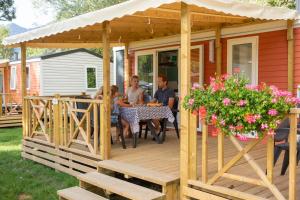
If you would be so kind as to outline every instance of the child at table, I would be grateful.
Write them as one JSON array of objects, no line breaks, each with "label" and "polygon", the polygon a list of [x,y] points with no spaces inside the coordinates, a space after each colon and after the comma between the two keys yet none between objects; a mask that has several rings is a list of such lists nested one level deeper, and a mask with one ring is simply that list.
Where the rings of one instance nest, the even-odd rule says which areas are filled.
[{"label": "child at table", "polygon": [[[111,88],[111,112],[112,110],[111,121],[113,123],[118,123],[118,116],[120,113],[119,108],[122,107],[133,107],[129,104],[126,104],[120,97],[118,90],[118,88],[116,85],[112,85]],[[129,135],[129,129],[130,127],[128,122],[122,118],[121,120],[123,128],[124,134],[127,138]],[[118,136],[119,138],[119,135]]]}]

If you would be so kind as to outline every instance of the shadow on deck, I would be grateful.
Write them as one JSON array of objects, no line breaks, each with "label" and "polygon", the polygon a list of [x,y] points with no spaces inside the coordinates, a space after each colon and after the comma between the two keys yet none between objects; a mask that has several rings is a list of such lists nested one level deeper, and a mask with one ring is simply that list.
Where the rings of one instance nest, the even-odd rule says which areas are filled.
[{"label": "shadow on deck", "polygon": [[[116,144],[112,145],[111,159],[149,169],[179,177],[179,147],[180,143],[174,131],[168,131],[167,134],[166,141],[162,144],[156,144],[150,136],[146,141],[144,138],[140,138],[138,142],[138,146],[136,149],[132,148],[130,139],[127,139],[127,149],[125,150],[121,149],[121,144]],[[220,178],[215,184],[216,185],[248,193],[269,199],[275,199],[272,194],[267,188],[224,178]],[[275,184],[285,197],[288,197],[288,170],[284,176],[280,176],[281,165],[283,158],[282,154],[274,169],[274,182]],[[210,137],[208,147],[208,175],[210,177],[217,172],[217,138]],[[249,164],[242,158],[235,166],[228,171],[229,173],[239,175],[245,176],[249,178],[258,178],[258,177]],[[249,153],[264,171],[266,168],[266,142],[264,140],[254,148],[254,150]],[[238,152],[229,139],[225,139],[225,163],[238,153]],[[198,137],[198,152],[197,163],[198,177],[201,177],[201,134]],[[297,185],[300,185],[300,169],[298,166],[297,171]],[[300,191],[298,188],[296,196],[300,196]]]}]

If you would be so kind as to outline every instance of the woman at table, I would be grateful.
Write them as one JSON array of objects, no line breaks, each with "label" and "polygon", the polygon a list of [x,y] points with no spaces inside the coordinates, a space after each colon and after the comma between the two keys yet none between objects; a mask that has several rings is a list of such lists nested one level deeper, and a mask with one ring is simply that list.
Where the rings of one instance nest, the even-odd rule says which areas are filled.
[{"label": "woman at table", "polygon": [[[111,88],[111,114],[112,112],[111,118],[111,122],[116,124],[117,122],[118,124],[118,116],[120,113],[119,108],[122,107],[132,107],[132,105],[128,104],[125,103],[120,96],[118,89],[118,88],[116,85],[112,85]],[[122,118],[121,121],[123,127],[124,135],[128,137],[129,135],[129,129],[130,127],[128,122]],[[119,136],[116,137],[119,138]]]},{"label": "woman at table", "polygon": [[140,87],[139,86],[139,77],[135,75],[131,77],[130,82],[131,87],[128,88],[126,92],[126,98],[131,105],[142,104],[144,103],[144,92],[142,88]]}]

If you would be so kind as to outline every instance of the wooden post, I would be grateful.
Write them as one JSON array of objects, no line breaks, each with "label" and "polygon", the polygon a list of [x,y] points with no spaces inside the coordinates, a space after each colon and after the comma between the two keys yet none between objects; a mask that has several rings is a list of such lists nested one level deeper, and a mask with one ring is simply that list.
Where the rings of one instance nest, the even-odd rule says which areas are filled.
[{"label": "wooden post", "polygon": [[207,167],[208,159],[208,146],[207,142],[208,136],[208,128],[206,123],[203,119],[202,128],[202,164],[201,162],[202,166],[202,182],[205,183],[208,181],[208,171]]},{"label": "wooden post", "polygon": [[221,35],[221,26],[217,26],[215,34],[216,34],[216,44],[215,42],[216,50],[216,72],[218,76],[221,75],[222,71],[222,52]]},{"label": "wooden post", "polygon": [[[26,75],[26,46],[23,42],[21,45],[21,86],[22,104],[22,109],[24,109],[24,98],[27,94],[26,93]],[[25,136],[25,123],[26,113],[24,112],[22,112],[22,120],[23,132],[23,136]]]},{"label": "wooden post", "polygon": [[100,133],[105,135],[104,136],[104,153],[103,158],[105,159],[109,159],[110,155],[111,143],[110,136],[111,138],[111,118],[110,120],[111,113],[111,109],[110,88],[110,52],[109,31],[109,22],[105,21],[103,24],[102,40],[103,42],[103,91],[103,99],[105,110],[105,116],[100,120],[104,120],[104,133]]},{"label": "wooden post", "polygon": [[0,93],[0,118],[3,114],[2,108],[3,102],[4,94],[2,93]]},{"label": "wooden post", "polygon": [[190,112],[190,116],[189,135],[189,174],[189,178],[192,179],[196,180],[197,178],[197,121],[197,116],[191,113]]},{"label": "wooden post", "polygon": [[[182,99],[189,94],[190,84],[190,66],[191,68],[190,61],[191,56],[190,53],[191,49],[190,45],[191,41],[191,18],[190,9],[187,4],[182,2],[181,5],[181,52],[180,50],[181,56],[180,77],[181,83],[180,87],[181,95]],[[185,199],[183,192],[183,187],[187,186],[187,182],[190,177],[189,175],[190,171],[189,166],[190,168],[189,155],[189,146],[190,116],[189,112],[183,108],[183,104],[181,104],[180,109],[180,132],[181,136],[180,141],[180,182],[181,180],[180,189],[180,199]]]},{"label": "wooden post", "polygon": [[126,91],[129,86],[130,84],[130,71],[131,71],[130,69],[129,54],[128,50],[129,46],[128,44],[125,45],[124,54],[124,73],[125,71],[124,76],[125,85],[125,89]]},{"label": "wooden post", "polygon": [[298,114],[294,113],[292,114],[290,114],[290,125],[289,142],[290,143],[289,150],[289,200],[296,200],[296,195],[297,197],[296,191],[296,187],[297,161],[297,122]]},{"label": "wooden post", "polygon": [[288,20],[287,23],[287,32],[288,50],[288,91],[293,92],[294,76],[294,40],[294,33],[293,29],[294,21],[292,20]]},{"label": "wooden post", "polygon": [[58,147],[60,143],[60,114],[61,116],[60,109],[61,111],[60,107],[59,100],[60,95],[58,94],[57,93],[54,97],[53,101],[52,99],[53,107],[53,122],[54,120],[53,127],[53,133],[55,146]]},{"label": "wooden post", "polygon": [[267,175],[268,179],[272,184],[273,182],[273,177],[274,155],[274,137],[270,136],[268,137],[267,150]]}]

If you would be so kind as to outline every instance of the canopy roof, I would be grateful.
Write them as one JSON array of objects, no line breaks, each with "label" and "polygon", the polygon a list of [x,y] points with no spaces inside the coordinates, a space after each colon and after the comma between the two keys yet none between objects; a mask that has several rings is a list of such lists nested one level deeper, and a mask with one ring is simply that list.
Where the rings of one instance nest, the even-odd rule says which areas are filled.
[{"label": "canopy roof", "polygon": [[33,46],[43,43],[71,43],[76,44],[91,43],[100,44],[102,39],[102,24],[105,20],[110,22],[110,39],[112,43],[122,43],[170,35],[174,35],[180,33],[180,10],[181,2],[191,5],[192,18],[192,30],[193,32],[211,28],[221,24],[228,25],[271,20],[282,20],[297,19],[297,11],[284,8],[269,7],[246,3],[237,2],[232,0],[130,0],[123,3],[58,22],[23,33],[6,38],[3,42],[4,45],[17,46],[25,42],[29,46]]}]

